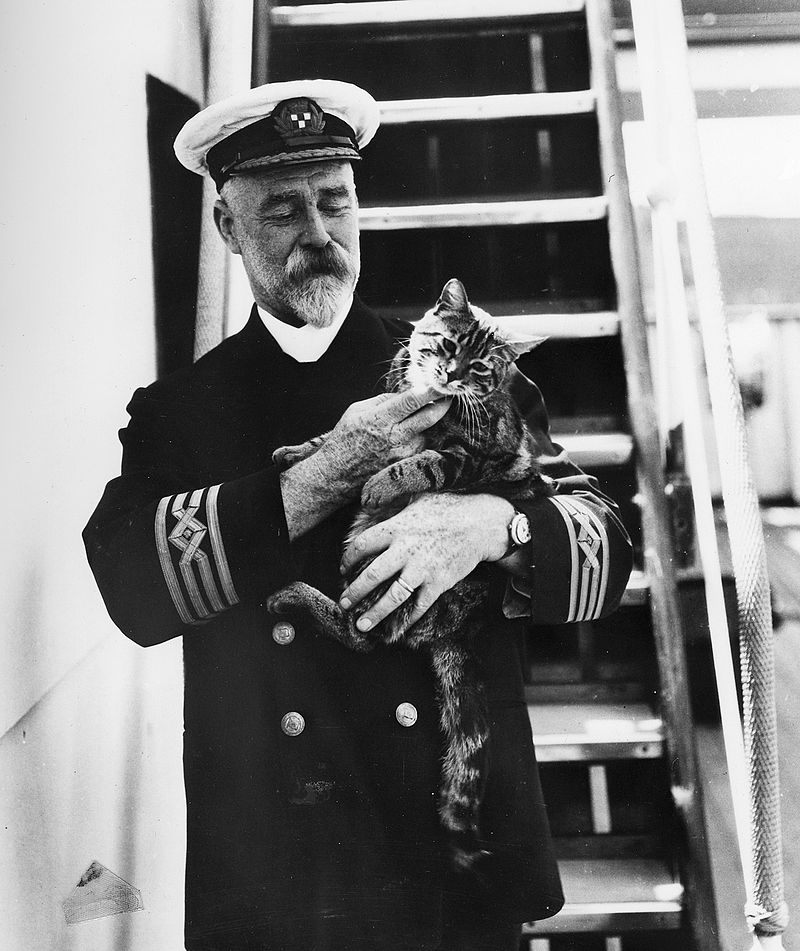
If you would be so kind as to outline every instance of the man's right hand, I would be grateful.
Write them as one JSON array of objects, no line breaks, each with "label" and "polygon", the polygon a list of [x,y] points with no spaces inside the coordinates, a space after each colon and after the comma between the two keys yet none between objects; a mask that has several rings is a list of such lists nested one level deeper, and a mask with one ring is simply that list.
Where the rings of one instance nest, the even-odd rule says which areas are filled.
[{"label": "man's right hand", "polygon": [[282,492],[287,523],[292,538],[305,533],[342,505],[358,496],[366,479],[392,462],[417,454],[425,445],[424,432],[441,419],[449,408],[451,401],[432,389],[394,394],[384,394],[352,404],[344,413],[324,443],[316,453],[284,472],[281,478]]},{"label": "man's right hand", "polygon": [[418,453],[425,447],[424,432],[445,415],[452,401],[431,389],[393,394],[384,394],[354,403],[346,410],[317,453],[317,462],[330,479],[348,486],[352,495],[357,495],[368,478],[391,463]]}]

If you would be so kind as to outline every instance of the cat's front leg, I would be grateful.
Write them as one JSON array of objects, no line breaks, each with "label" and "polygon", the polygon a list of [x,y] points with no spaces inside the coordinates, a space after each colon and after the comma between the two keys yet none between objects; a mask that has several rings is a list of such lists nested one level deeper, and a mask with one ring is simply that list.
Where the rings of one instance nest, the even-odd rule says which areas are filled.
[{"label": "cat's front leg", "polygon": [[317,630],[336,639],[352,650],[364,652],[372,650],[374,645],[366,636],[355,627],[355,620],[352,614],[343,611],[337,603],[318,590],[303,582],[298,581],[292,583],[266,598],[265,606],[270,613],[277,614],[299,613],[308,618]]},{"label": "cat's front leg", "polygon": [[427,449],[415,455],[398,461],[384,468],[367,480],[362,490],[361,501],[366,508],[373,509],[380,508],[399,498],[416,493],[438,490],[444,486],[446,472],[445,459],[439,451]]},{"label": "cat's front leg", "polygon": [[323,444],[327,439],[329,432],[316,437],[302,444],[280,447],[273,452],[272,461],[279,469],[286,470],[314,454]]}]

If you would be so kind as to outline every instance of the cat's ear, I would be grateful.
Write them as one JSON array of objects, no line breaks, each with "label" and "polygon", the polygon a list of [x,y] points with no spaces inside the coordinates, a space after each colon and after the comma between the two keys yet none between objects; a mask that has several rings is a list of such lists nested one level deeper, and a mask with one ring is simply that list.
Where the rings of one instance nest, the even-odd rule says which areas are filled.
[{"label": "cat's ear", "polygon": [[436,306],[444,305],[450,309],[457,311],[462,311],[468,309],[469,303],[464,285],[456,278],[451,278],[444,286]]},{"label": "cat's ear", "polygon": [[529,316],[509,316],[501,318],[489,318],[497,335],[502,339],[507,347],[513,354],[515,359],[537,347],[549,338],[534,333],[532,323]]}]

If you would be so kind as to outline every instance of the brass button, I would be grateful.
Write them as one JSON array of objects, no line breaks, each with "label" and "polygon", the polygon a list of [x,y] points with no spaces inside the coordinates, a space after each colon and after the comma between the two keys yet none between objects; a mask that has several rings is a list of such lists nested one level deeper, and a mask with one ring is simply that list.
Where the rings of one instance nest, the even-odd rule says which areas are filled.
[{"label": "brass button", "polygon": [[403,702],[397,706],[395,713],[397,721],[401,726],[410,727],[416,723],[418,716],[417,708],[411,702]]},{"label": "brass button", "polygon": [[295,639],[295,630],[292,624],[288,622],[279,622],[274,625],[272,633],[273,640],[279,645],[288,645]]},{"label": "brass button", "polygon": [[299,712],[289,712],[282,717],[281,724],[281,728],[284,733],[289,736],[296,736],[302,733],[305,728],[305,719]]}]

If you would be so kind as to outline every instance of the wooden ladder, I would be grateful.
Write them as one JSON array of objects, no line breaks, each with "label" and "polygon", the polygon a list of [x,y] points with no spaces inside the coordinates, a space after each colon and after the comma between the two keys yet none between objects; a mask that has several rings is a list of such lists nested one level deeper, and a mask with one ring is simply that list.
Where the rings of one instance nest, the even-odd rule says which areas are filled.
[{"label": "wooden ladder", "polygon": [[604,621],[532,629],[527,633],[529,709],[567,902],[557,917],[525,926],[522,947],[537,951],[592,949],[635,951],[718,951],[719,945],[694,746],[683,629],[657,427],[618,109],[609,0],[391,0],[355,3],[256,3],[253,83],[319,76],[356,82],[381,102],[382,127],[356,177],[361,204],[362,262],[361,296],[376,310],[413,319],[429,307],[448,277],[461,277],[472,299],[495,315],[529,314],[549,340],[520,365],[546,394],[556,441],[619,502],[639,558],[620,611]]}]

